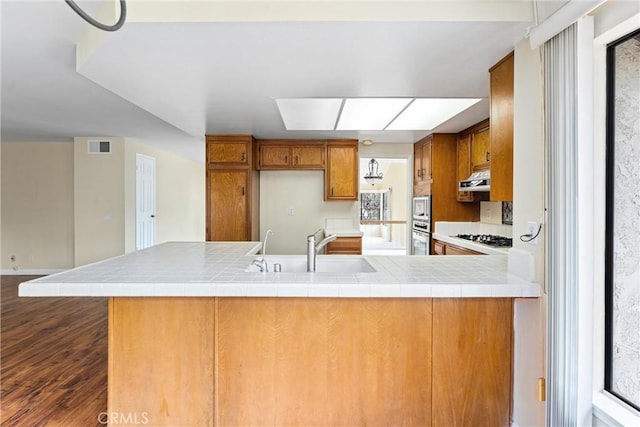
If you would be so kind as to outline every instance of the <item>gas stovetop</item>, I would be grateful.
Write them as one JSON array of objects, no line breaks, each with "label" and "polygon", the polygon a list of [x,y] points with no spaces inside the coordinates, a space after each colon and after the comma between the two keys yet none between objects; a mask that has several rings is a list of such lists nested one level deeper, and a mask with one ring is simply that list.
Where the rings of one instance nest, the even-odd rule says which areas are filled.
[{"label": "gas stovetop", "polygon": [[462,239],[468,240],[487,245],[493,247],[512,247],[512,238],[494,235],[478,234],[459,234],[455,236]]}]

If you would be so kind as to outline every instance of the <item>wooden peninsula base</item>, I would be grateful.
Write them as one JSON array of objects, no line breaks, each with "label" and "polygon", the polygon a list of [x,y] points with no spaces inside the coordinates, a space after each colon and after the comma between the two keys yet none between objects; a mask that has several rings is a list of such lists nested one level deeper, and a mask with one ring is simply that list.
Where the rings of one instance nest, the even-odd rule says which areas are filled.
[{"label": "wooden peninsula base", "polygon": [[383,299],[319,298],[113,298],[109,304],[109,346],[108,409],[111,425],[196,426],[346,426],[384,425],[403,426],[510,425],[513,317],[513,298]]}]

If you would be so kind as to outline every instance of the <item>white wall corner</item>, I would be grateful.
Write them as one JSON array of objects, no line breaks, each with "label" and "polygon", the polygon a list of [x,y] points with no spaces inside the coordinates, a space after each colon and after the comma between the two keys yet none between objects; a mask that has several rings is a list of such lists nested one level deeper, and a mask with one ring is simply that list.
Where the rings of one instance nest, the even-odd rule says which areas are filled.
[{"label": "white wall corner", "polygon": [[508,252],[508,272],[514,275],[530,282],[535,282],[535,260],[533,255],[529,252],[521,249],[511,248]]}]

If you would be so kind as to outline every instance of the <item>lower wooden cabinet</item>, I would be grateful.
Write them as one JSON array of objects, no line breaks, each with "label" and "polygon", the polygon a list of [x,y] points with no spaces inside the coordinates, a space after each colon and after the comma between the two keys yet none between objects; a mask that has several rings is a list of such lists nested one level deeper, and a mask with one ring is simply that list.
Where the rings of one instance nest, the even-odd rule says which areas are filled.
[{"label": "lower wooden cabinet", "polygon": [[144,413],[149,425],[272,426],[505,426],[510,426],[511,404],[513,324],[513,298],[178,298],[111,298],[109,306],[109,343],[108,412],[113,413]]},{"label": "lower wooden cabinet", "polygon": [[338,237],[337,239],[327,244],[325,251],[325,254],[330,255],[337,255],[341,254],[346,255],[362,255],[362,237]]},{"label": "lower wooden cabinet", "polygon": [[432,253],[435,255],[485,255],[485,254],[466,248],[462,247],[449,243],[444,242],[433,238],[433,248]]}]

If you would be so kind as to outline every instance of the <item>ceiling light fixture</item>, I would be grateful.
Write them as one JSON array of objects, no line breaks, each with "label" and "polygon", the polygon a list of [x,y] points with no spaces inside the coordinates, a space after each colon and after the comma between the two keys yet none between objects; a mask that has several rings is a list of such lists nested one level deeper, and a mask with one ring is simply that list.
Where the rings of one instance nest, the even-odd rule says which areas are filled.
[{"label": "ceiling light fixture", "polygon": [[383,130],[414,98],[346,98],[335,130]]},{"label": "ceiling light fixture", "polygon": [[372,158],[368,165],[368,172],[365,174],[364,179],[367,183],[371,184],[372,186],[379,183],[383,180],[383,174],[379,170],[379,166],[376,160]]},{"label": "ceiling light fixture", "polygon": [[306,130],[333,130],[343,102],[343,98],[281,98],[275,100],[276,104],[281,116],[286,129],[299,131]]},{"label": "ceiling light fixture", "polygon": [[479,102],[481,98],[417,98],[397,117],[384,130],[431,130],[465,110]]},{"label": "ceiling light fixture", "polygon": [[95,27],[105,31],[116,31],[120,29],[123,25],[125,21],[126,17],[126,5],[125,0],[120,0],[120,16],[117,22],[113,25],[109,26],[102,23],[96,20],[91,17],[85,12],[72,0],[65,0],[66,3],[80,16],[87,22]]},{"label": "ceiling light fixture", "polygon": [[371,140],[363,140],[362,143],[363,145],[368,146],[372,145],[373,143],[373,141]]}]

